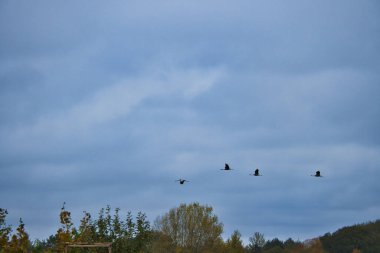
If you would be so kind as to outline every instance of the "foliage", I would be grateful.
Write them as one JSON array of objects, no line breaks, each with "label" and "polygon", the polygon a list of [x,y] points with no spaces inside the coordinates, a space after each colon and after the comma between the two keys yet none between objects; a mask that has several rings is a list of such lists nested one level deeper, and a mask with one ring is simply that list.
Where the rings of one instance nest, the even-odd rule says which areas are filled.
[{"label": "foliage", "polygon": [[170,241],[177,251],[182,252],[191,252],[195,253],[202,252],[207,249],[211,249],[215,246],[216,247],[220,241],[223,230],[223,225],[218,221],[218,217],[212,213],[212,207],[207,206],[203,206],[198,203],[193,203],[188,205],[182,204],[177,208],[173,208],[167,213],[157,219],[155,225],[157,230],[163,234],[168,240],[164,242],[166,245]]},{"label": "foliage", "polygon": [[227,240],[226,245],[227,252],[234,253],[244,253],[245,251],[242,240],[241,239],[241,235],[239,231],[237,230],[235,230],[232,234],[230,238]]},{"label": "foliage", "polygon": [[335,253],[352,252],[355,250],[356,252],[360,251],[364,253],[371,253],[380,252],[380,220],[376,220],[378,221],[341,228],[332,234],[328,233],[321,237],[320,239],[322,243],[325,250],[331,253]]},{"label": "foliage", "polygon": [[56,241],[55,250],[61,252],[63,252],[65,248],[65,243],[70,243],[74,241],[74,238],[77,233],[72,221],[71,217],[71,213],[65,209],[65,203],[64,203],[60,213],[60,222],[61,226],[58,230],[56,234]]},{"label": "foliage", "polygon": [[9,240],[9,236],[12,230],[10,226],[6,224],[6,217],[8,213],[6,209],[0,208],[0,252],[6,249]]},{"label": "foliage", "polygon": [[79,227],[78,232],[75,239],[76,242],[82,242],[93,243],[96,235],[96,229],[93,223],[91,218],[91,214],[85,211],[84,212],[84,216],[81,220],[81,223]]},{"label": "foliage", "polygon": [[[80,222],[80,225],[78,229],[75,228],[71,220],[71,213],[66,210],[64,206],[63,207],[60,214],[61,228],[57,231],[56,237],[55,250],[63,252],[65,243],[83,243],[106,242],[112,242],[112,252],[147,252],[147,248],[150,244],[151,237],[151,229],[145,213],[139,212],[136,218],[136,223],[133,218],[131,212],[128,212],[125,222],[123,221],[119,214],[120,209],[116,208],[113,214],[110,206],[100,209],[97,220],[93,220],[91,214],[85,211],[84,210],[84,215]],[[70,252],[92,252],[92,250],[71,249]]]},{"label": "foliage", "polygon": [[315,239],[308,240],[303,244],[305,244],[305,248],[300,252],[302,253],[327,253],[323,248],[323,246],[319,238],[315,238]]},{"label": "foliage", "polygon": [[247,247],[247,251],[250,253],[257,253],[261,252],[263,247],[264,247],[265,243],[265,241],[264,234],[257,232],[255,232],[254,235],[249,238],[249,242],[250,242]]},{"label": "foliage", "polygon": [[33,242],[32,245],[33,252],[38,253],[46,253],[52,251],[49,249],[53,249],[56,244],[56,237],[55,235],[51,235],[50,237],[45,240],[38,240],[38,239]]},{"label": "foliage", "polygon": [[19,224],[16,230],[16,233],[12,235],[9,241],[9,237],[12,231],[11,226],[6,224],[6,216],[8,213],[6,209],[0,208],[0,252],[19,253],[29,252],[31,247],[29,236],[25,229],[25,225],[20,217]]},{"label": "foliage", "polygon": [[[31,243],[24,222],[20,218],[18,226],[12,234],[12,227],[6,223],[7,210],[0,207],[0,253],[15,253],[34,252],[38,253],[63,252],[66,243],[112,242],[112,252],[141,253],[263,253],[352,253],[369,253],[380,252],[380,220],[363,224],[342,228],[332,234],[328,233],[321,237],[308,240],[302,243],[289,238],[285,242],[276,238],[266,241],[263,234],[256,232],[249,238],[249,244],[244,248],[240,232],[236,229],[225,242],[221,237],[224,225],[218,221],[218,217],[212,213],[212,208],[208,206],[203,206],[198,203],[187,204],[182,204],[157,219],[155,223],[155,229],[152,229],[146,215],[139,211],[134,219],[132,212],[127,212],[125,218],[121,217],[119,208],[112,210],[110,206],[100,209],[97,218],[93,218],[90,213],[84,211],[79,227],[75,227],[71,217],[71,213],[67,211],[64,204],[59,215],[60,225],[56,234],[49,237],[45,240],[37,240]],[[106,249],[70,249],[69,253],[81,253],[106,252]]]}]

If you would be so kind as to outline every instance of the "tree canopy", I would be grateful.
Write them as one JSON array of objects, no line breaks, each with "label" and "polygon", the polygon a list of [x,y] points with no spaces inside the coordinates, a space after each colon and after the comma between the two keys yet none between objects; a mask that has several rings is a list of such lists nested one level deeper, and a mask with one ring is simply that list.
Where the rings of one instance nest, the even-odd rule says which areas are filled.
[{"label": "tree canopy", "polygon": [[[8,213],[7,209],[0,208],[0,253],[18,253],[35,252],[39,253],[64,252],[65,243],[91,243],[112,242],[112,252],[141,253],[281,253],[374,253],[380,252],[380,220],[343,228],[333,233],[328,233],[323,236],[302,242],[296,241],[290,238],[284,241],[277,238],[265,240],[264,235],[256,231],[249,239],[249,244],[244,246],[240,232],[236,229],[226,241],[222,240],[223,225],[213,211],[212,207],[195,203],[182,204],[157,218],[153,227],[144,213],[139,211],[135,217],[128,211],[124,217],[120,216],[120,208],[113,209],[109,206],[100,209],[96,218],[85,210],[77,228],[72,220],[71,215],[64,204],[59,214],[60,225],[56,233],[43,240],[37,240],[31,242],[24,223],[20,217],[18,227],[13,231],[11,225],[7,224],[6,219]],[[71,249],[69,253],[94,252],[104,252],[98,249]]]},{"label": "tree canopy", "polygon": [[198,203],[193,203],[188,205],[182,204],[177,208],[173,208],[167,213],[157,219],[155,225],[156,230],[160,232],[167,237],[176,248],[190,251],[195,253],[202,252],[207,248],[214,248],[221,240],[221,235],[223,231],[223,224],[219,222],[218,217],[212,213],[213,208],[209,206],[203,206]]}]

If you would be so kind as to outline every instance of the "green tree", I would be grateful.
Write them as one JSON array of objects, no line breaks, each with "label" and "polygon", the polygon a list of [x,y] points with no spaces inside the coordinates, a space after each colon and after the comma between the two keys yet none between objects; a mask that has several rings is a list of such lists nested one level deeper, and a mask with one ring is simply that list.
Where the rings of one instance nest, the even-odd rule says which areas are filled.
[{"label": "green tree", "polygon": [[76,242],[84,242],[91,243],[96,241],[96,233],[94,225],[91,218],[91,214],[85,211],[84,212],[84,216],[81,220],[81,223],[79,227],[78,232],[75,239]]},{"label": "green tree", "polygon": [[293,253],[300,252],[303,248],[304,244],[298,241],[295,242],[293,239],[289,238],[284,242],[284,246],[285,250]]},{"label": "green tree", "polygon": [[230,238],[227,240],[226,244],[227,252],[234,253],[243,253],[245,252],[243,244],[241,239],[241,235],[239,231],[237,230],[235,230],[232,234]]},{"label": "green tree", "polygon": [[[305,248],[300,252],[305,253],[326,253],[326,251],[324,251],[322,243],[319,238],[314,238],[316,239],[312,239],[305,242]],[[350,251],[344,251],[347,252],[352,252]],[[335,252],[334,250],[333,252]]]},{"label": "green tree", "polygon": [[[100,242],[105,242],[109,241],[108,234],[109,236],[108,230],[107,219],[107,214],[105,214],[105,209],[103,208],[101,208],[98,215],[98,219],[96,220],[97,236],[97,241]],[[109,216],[109,213],[108,214]]]},{"label": "green tree", "polygon": [[25,229],[25,225],[20,217],[19,221],[19,225],[17,229],[17,235],[16,233],[19,243],[19,248],[21,252],[27,252],[29,249],[31,245],[29,240],[29,236]]},{"label": "green tree", "polygon": [[150,247],[150,251],[154,253],[174,253],[175,251],[175,246],[172,240],[169,235],[167,235],[159,231],[153,231],[152,234],[152,243]]},{"label": "green tree", "polygon": [[265,241],[264,234],[257,232],[255,232],[253,236],[249,237],[249,243],[247,248],[249,253],[257,253],[261,252],[263,247],[264,247],[265,243]]},{"label": "green tree", "polygon": [[56,250],[60,252],[64,252],[65,244],[68,243],[73,242],[74,237],[77,233],[75,228],[73,225],[71,217],[71,213],[65,209],[65,203],[64,203],[60,213],[60,220],[61,226],[58,230],[56,236]]},{"label": "green tree", "polygon": [[149,248],[149,244],[151,241],[151,237],[152,235],[149,220],[148,222],[147,217],[144,213],[140,212],[137,214],[136,221],[136,227],[135,246],[136,252],[145,251]]},{"label": "green tree", "polygon": [[10,234],[12,231],[12,230],[11,226],[7,225],[6,222],[6,217],[8,214],[7,210],[2,208],[0,208],[0,252],[2,252],[6,250],[8,243]]},{"label": "green tree", "polygon": [[133,217],[131,211],[128,211],[125,221],[120,222],[121,227],[121,231],[120,239],[118,239],[114,245],[117,250],[123,250],[126,252],[135,252],[135,247],[134,240],[136,232],[135,233],[136,227],[136,225],[133,219]]},{"label": "green tree", "polygon": [[38,240],[40,239],[35,240],[32,244],[32,251],[30,252],[37,253],[51,253],[56,244],[56,239],[55,235],[50,235],[48,239],[44,240]]},{"label": "green tree", "polygon": [[119,214],[120,209],[116,208],[113,215],[109,204],[105,209],[103,208],[100,210],[98,219],[93,223],[95,234],[94,238],[97,238],[97,242],[113,242],[112,251],[116,253],[121,252],[133,253],[136,252],[147,252],[152,240],[150,224],[145,214],[141,212],[138,213],[135,222],[131,212],[129,211],[125,220],[122,220]]},{"label": "green tree", "polygon": [[265,243],[264,248],[265,252],[272,250],[272,251],[277,252],[279,250],[283,250],[284,248],[284,243],[280,240],[277,238],[275,238],[273,239],[269,241],[269,240]]},{"label": "green tree", "polygon": [[177,250],[183,252],[188,251],[194,253],[202,252],[207,249],[211,249],[219,243],[223,229],[223,224],[218,221],[218,217],[212,213],[212,207],[207,206],[203,206],[198,203],[194,203],[187,205],[182,203],[178,208],[174,208],[162,216],[157,218],[155,225],[157,230],[170,238],[170,240]]},{"label": "green tree", "polygon": [[12,236],[8,249],[4,252],[15,253],[23,253],[28,252],[31,246],[28,233],[25,230],[25,225],[20,217],[18,229],[16,229],[17,233]]},{"label": "green tree", "polygon": [[16,230],[16,233],[11,236],[10,241],[9,238],[12,231],[11,226],[6,224],[6,216],[8,213],[6,209],[0,208],[0,252],[18,253],[22,253],[30,251],[31,245],[28,234],[25,229],[25,225],[21,217],[19,220],[19,224]]},{"label": "green tree", "polygon": [[136,224],[134,223],[132,214],[130,211],[127,213],[126,222],[125,235],[128,239],[132,239],[135,235],[135,228]]},{"label": "green tree", "polygon": [[123,223],[120,218],[119,214],[120,208],[115,208],[115,213],[113,217],[112,224],[112,231],[111,236],[113,239],[120,238],[123,236]]},{"label": "green tree", "polygon": [[370,222],[342,228],[331,234],[329,232],[320,238],[322,244],[326,252],[335,252],[339,253],[344,252],[351,252],[356,249],[367,253],[375,253],[380,252],[380,244],[378,243],[380,240],[380,219],[374,222]]}]

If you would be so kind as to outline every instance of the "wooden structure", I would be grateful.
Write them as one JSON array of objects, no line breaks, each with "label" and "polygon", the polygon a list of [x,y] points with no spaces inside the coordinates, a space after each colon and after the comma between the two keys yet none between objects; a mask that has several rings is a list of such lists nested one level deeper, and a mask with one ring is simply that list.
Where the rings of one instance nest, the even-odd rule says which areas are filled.
[{"label": "wooden structure", "polygon": [[68,251],[68,248],[92,248],[103,247],[107,247],[108,249],[108,253],[112,253],[112,242],[105,242],[101,243],[66,243],[65,246],[65,253],[69,252]]}]

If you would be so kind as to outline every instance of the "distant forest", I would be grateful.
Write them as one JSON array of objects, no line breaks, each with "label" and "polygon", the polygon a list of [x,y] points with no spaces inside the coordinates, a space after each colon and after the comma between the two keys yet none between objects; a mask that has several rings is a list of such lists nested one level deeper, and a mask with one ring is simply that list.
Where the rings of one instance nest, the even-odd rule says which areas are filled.
[{"label": "distant forest", "polygon": [[78,227],[73,224],[70,212],[63,206],[59,214],[60,226],[55,234],[44,240],[31,241],[21,218],[18,227],[14,230],[7,223],[6,218],[8,214],[6,209],[0,208],[0,253],[25,252],[67,252],[77,253],[108,252],[108,248],[84,248],[72,247],[88,245],[96,246],[96,243],[112,243],[112,253],[141,253],[281,253],[380,253],[380,220],[342,228],[333,233],[328,233],[320,237],[300,242],[290,238],[284,241],[277,239],[266,240],[263,233],[253,232],[248,245],[244,245],[241,239],[241,235],[238,230],[234,231],[226,241],[222,239],[223,225],[213,211],[212,207],[195,203],[190,204],[182,204],[159,217],[151,224],[144,213],[140,211],[134,218],[131,212],[126,213],[126,217],[121,217],[119,208],[112,210],[110,206],[100,209],[95,219],[89,212],[85,211]]}]

